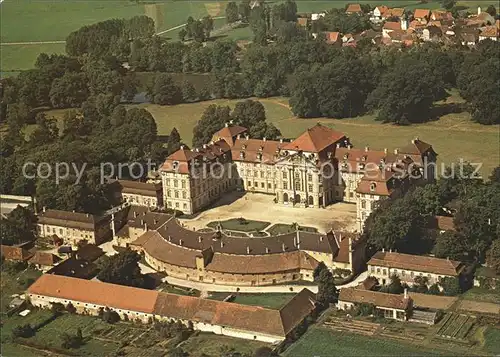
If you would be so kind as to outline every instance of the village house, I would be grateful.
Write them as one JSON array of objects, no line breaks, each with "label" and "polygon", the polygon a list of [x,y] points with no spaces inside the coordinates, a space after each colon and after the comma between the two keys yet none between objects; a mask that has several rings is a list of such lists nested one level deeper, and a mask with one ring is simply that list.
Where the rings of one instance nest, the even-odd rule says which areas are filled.
[{"label": "village house", "polygon": [[54,235],[63,240],[64,244],[69,244],[77,247],[78,242],[83,241],[98,245],[102,243],[112,235],[110,221],[110,217],[93,215],[86,213],[73,212],[51,209],[47,209],[44,207],[42,212],[38,215],[37,229],[39,237],[53,237]]},{"label": "village house", "polygon": [[346,9],[346,13],[349,14],[362,14],[363,12],[360,4],[349,4]]},{"label": "village house", "polygon": [[440,42],[443,36],[443,33],[440,27],[436,26],[428,26],[422,30],[422,37],[423,41],[430,42],[428,41],[435,42]]},{"label": "village house", "polygon": [[411,285],[415,284],[415,278],[420,277],[427,278],[427,284],[431,285],[435,283],[439,283],[440,279],[448,277],[457,278],[464,272],[465,266],[462,262],[426,256],[413,255],[394,252],[379,251],[367,262],[368,270],[368,274],[378,279],[380,283],[385,285],[390,283],[391,276],[396,275],[401,279],[401,282]]},{"label": "village house", "polygon": [[382,28],[382,36],[388,38],[390,37],[389,34],[394,31],[401,30],[402,28],[402,23],[398,22],[393,22],[387,21],[389,22],[385,22]]},{"label": "village house", "polygon": [[452,14],[450,13],[452,12],[437,10],[433,10],[430,15],[430,20],[435,21],[446,20],[450,20],[450,21],[454,19]]},{"label": "village house", "polygon": [[430,10],[428,9],[416,9],[413,16],[415,20],[423,24],[427,24],[430,18]]},{"label": "village house", "polygon": [[376,309],[383,313],[384,317],[388,319],[393,319],[403,321],[408,320],[411,315],[412,301],[405,290],[405,295],[400,295],[384,293],[352,287],[350,288],[341,288],[337,305],[337,309],[349,311],[359,304],[372,304]]},{"label": "village house", "polygon": [[40,270],[44,272],[49,270],[59,263],[61,260],[61,258],[51,253],[46,252],[36,251],[34,255],[29,260],[29,264],[31,264],[37,268],[39,270]]},{"label": "village house", "polygon": [[377,23],[390,19],[392,20],[390,21],[399,21],[403,20],[404,13],[404,9],[402,8],[389,8],[386,6],[377,6],[373,11],[372,16],[370,19],[372,22]]},{"label": "village house", "polygon": [[329,32],[324,32],[324,35],[326,39],[326,43],[332,45],[341,45],[342,43],[342,37],[340,33],[341,32],[337,32],[327,31]]},{"label": "village house", "polygon": [[494,26],[487,26],[481,29],[480,30],[479,37],[479,41],[483,41],[484,40],[489,39],[493,41],[497,41],[499,36],[499,31],[497,27],[493,25]]},{"label": "village house", "polygon": [[10,261],[15,261],[24,262],[29,260],[34,254],[35,253],[23,247],[17,246],[0,245],[0,250],[1,256],[3,256],[5,260]]},{"label": "village house", "polygon": [[184,296],[100,282],[45,274],[28,288],[26,296],[33,306],[50,309],[53,303],[60,303],[66,306],[71,303],[75,308],[77,313],[95,315],[107,308],[118,313],[120,317],[151,324],[154,320],[179,321],[187,326],[191,323],[195,330],[207,332],[239,338],[274,343],[281,342],[297,328],[305,318],[314,313],[316,309],[315,295],[305,288],[293,297],[287,304],[280,309],[270,309],[257,306],[249,306],[188,296]]},{"label": "village house", "polygon": [[109,183],[117,196],[122,202],[126,202],[132,205],[143,206],[153,209],[163,207],[163,195],[161,181],[158,183],[147,183],[129,180],[116,180]]},{"label": "village house", "polygon": [[477,15],[472,17],[468,18],[466,22],[467,26],[478,27],[486,26],[495,25],[495,18],[488,13],[486,12],[482,12],[481,7],[479,7],[478,10]]}]

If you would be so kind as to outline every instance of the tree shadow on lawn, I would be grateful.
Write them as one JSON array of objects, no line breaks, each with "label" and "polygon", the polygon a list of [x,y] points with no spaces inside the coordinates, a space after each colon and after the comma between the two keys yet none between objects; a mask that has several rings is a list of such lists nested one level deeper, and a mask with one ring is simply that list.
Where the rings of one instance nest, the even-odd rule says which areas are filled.
[{"label": "tree shadow on lawn", "polygon": [[431,108],[429,117],[429,121],[437,121],[443,116],[450,114],[456,114],[461,113],[467,111],[467,103],[444,103],[442,104],[436,104]]}]

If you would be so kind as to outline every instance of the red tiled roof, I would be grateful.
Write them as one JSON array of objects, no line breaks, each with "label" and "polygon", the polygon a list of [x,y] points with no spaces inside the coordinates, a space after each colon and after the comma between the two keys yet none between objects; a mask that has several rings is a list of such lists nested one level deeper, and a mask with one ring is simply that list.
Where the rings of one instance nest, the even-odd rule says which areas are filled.
[{"label": "red tiled roof", "polygon": [[0,245],[0,251],[2,256],[7,260],[21,261],[25,261],[29,259],[29,258],[33,256],[33,253],[21,247],[2,245]]},{"label": "red tiled roof", "polygon": [[414,18],[417,19],[422,19],[430,16],[430,10],[428,9],[416,9],[414,12]]},{"label": "red tiled roof", "polygon": [[438,274],[439,275],[458,276],[463,267],[462,262],[426,256],[412,255],[393,252],[378,252],[369,260],[368,265],[381,266],[400,269],[410,270],[418,272]]},{"label": "red tiled roof", "polygon": [[346,10],[346,13],[358,13],[362,12],[362,10],[360,4],[349,4]]},{"label": "red tiled roof", "polygon": [[[271,164],[276,160],[277,151],[287,143],[282,143],[278,141],[240,138],[235,140],[234,145],[231,149],[232,158],[234,161],[253,162],[259,162]],[[243,158],[240,156],[243,155]]]},{"label": "red tiled roof", "polygon": [[383,16],[388,12],[389,8],[387,6],[383,5],[381,6],[377,6],[376,9],[378,9],[381,15],[382,16]]},{"label": "red tiled roof", "polygon": [[101,282],[50,274],[44,274],[34,283],[28,289],[29,294],[46,296],[68,300],[80,301],[98,305],[133,311],[148,313],[152,313],[159,291],[142,289]]},{"label": "red tiled roof", "polygon": [[147,183],[138,181],[128,180],[118,180],[116,181],[110,181],[111,184],[115,183],[118,190],[119,190],[123,193],[136,194],[140,195],[153,197],[157,197],[158,193],[161,192],[161,184]]},{"label": "red tiled roof", "polygon": [[225,141],[231,146],[233,145],[235,137],[244,133],[247,132],[248,129],[244,127],[236,125],[228,125],[217,132],[213,135],[212,140],[215,142],[221,139]]},{"label": "red tiled roof", "polygon": [[386,22],[385,22],[383,26],[383,29],[390,30],[400,30],[401,28],[401,23],[397,22],[393,22],[390,21]]},{"label": "red tiled roof", "polygon": [[402,17],[404,13],[404,9],[402,8],[391,8],[388,10],[387,17]]},{"label": "red tiled roof", "polygon": [[291,142],[286,145],[283,149],[288,150],[301,150],[307,152],[312,152],[319,153],[324,149],[340,141],[345,138],[345,134],[334,130],[320,124],[317,124],[302,134],[297,138]]},{"label": "red tiled roof", "polygon": [[412,301],[408,298],[404,298],[404,296],[400,295],[384,293],[356,288],[352,287],[353,288],[344,288],[340,289],[339,300],[343,302],[360,303],[367,303],[372,304],[379,307],[391,308],[401,310],[406,310],[409,306]]},{"label": "red tiled roof", "polygon": [[498,37],[498,28],[495,26],[486,26],[481,32],[479,36],[484,37],[491,37],[495,38]]},{"label": "red tiled roof", "polygon": [[325,33],[326,40],[329,44],[338,42],[340,34],[340,32],[325,32],[324,35]]},{"label": "red tiled roof", "polygon": [[34,264],[36,264],[44,266],[52,266],[54,265],[62,259],[51,253],[37,251],[33,257],[29,259],[29,263]]}]

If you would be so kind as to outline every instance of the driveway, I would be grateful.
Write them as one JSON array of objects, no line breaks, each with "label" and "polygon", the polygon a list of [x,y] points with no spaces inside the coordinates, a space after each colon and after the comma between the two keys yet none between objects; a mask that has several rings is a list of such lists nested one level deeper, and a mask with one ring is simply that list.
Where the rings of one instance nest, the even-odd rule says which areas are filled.
[{"label": "driveway", "polygon": [[356,208],[355,204],[342,203],[338,203],[331,205],[326,208],[302,208],[276,204],[273,201],[274,196],[256,193],[247,193],[241,196],[241,193],[234,192],[227,194],[215,203],[215,207],[204,211],[196,217],[192,219],[180,219],[188,228],[193,229],[205,228],[208,223],[214,221],[218,221],[242,217],[249,220],[269,221],[273,224],[277,223],[290,224],[295,222],[303,226],[308,226],[317,228],[319,232],[325,232],[331,229],[345,231],[355,231]]}]

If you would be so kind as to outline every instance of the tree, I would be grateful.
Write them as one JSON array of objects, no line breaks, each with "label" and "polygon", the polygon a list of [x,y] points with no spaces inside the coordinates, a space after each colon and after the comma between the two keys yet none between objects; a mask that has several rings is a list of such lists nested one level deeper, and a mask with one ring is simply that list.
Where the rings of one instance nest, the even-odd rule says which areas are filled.
[{"label": "tree", "polygon": [[239,101],[241,102],[236,103],[235,107],[231,115],[234,121],[240,125],[248,128],[258,123],[266,120],[266,116],[265,109],[261,102],[252,100]]},{"label": "tree", "polygon": [[34,336],[35,334],[35,330],[30,324],[26,324],[24,325],[20,325],[15,327],[12,331],[12,336],[15,338],[20,337],[24,338],[28,338]]},{"label": "tree", "polygon": [[323,269],[320,273],[318,277],[318,292],[316,296],[318,303],[321,304],[325,309],[331,303],[336,302],[338,297],[338,291],[336,287],[334,282],[334,278],[332,274],[328,269]]},{"label": "tree", "polygon": [[235,2],[229,2],[226,6],[225,12],[226,16],[226,21],[228,24],[233,23],[239,20],[239,16],[238,7]]},{"label": "tree", "polygon": [[444,277],[440,279],[439,284],[443,289],[444,295],[449,296],[454,296],[458,295],[462,292],[462,288],[461,288],[459,279],[454,277]]},{"label": "tree", "polygon": [[417,292],[418,293],[427,293],[428,291],[428,286],[427,288],[428,282],[428,278],[423,276],[416,276],[414,279],[415,284],[414,285],[412,290]]},{"label": "tree", "polygon": [[244,22],[248,22],[251,10],[250,5],[250,0],[243,0],[238,6],[238,10],[239,16]]},{"label": "tree", "polygon": [[318,280],[320,275],[323,270],[327,270],[328,269],[324,262],[320,262],[316,268],[314,269],[313,274],[314,281],[316,281]]},{"label": "tree", "polygon": [[456,0],[441,0],[442,7],[449,11],[450,10],[456,5]]},{"label": "tree", "polygon": [[54,80],[51,87],[49,95],[52,106],[56,108],[70,108],[79,107],[87,98],[89,94],[87,86],[87,81],[83,73],[68,73],[63,76]]},{"label": "tree", "polygon": [[175,84],[171,76],[167,74],[157,74],[154,79],[153,87],[148,90],[148,94],[150,98],[152,98],[153,103],[163,105],[172,105],[180,103],[182,100],[182,92],[180,88]]},{"label": "tree", "polygon": [[490,248],[487,253],[487,257],[486,259],[488,266],[489,267],[494,270],[497,274],[500,274],[500,239],[495,239],[492,244]]},{"label": "tree", "polygon": [[429,65],[424,62],[417,61],[411,58],[408,58],[398,61],[394,69],[383,75],[376,89],[369,95],[367,103],[368,107],[372,109],[378,109],[377,120],[384,122],[392,122],[398,124],[407,124],[421,122],[429,120],[431,116],[431,109],[434,102],[444,98],[445,94],[443,81],[433,73]]},{"label": "tree", "polygon": [[496,18],[497,12],[496,7],[493,5],[489,5],[486,10],[486,12],[492,16],[494,18]]},{"label": "tree", "polygon": [[210,33],[213,29],[214,25],[214,22],[211,16],[210,15],[206,15],[208,16],[203,17],[201,21],[202,26],[204,33],[205,40],[210,38]]},{"label": "tree", "polygon": [[178,36],[180,41],[184,42],[187,35],[187,32],[185,28],[183,28],[179,31]]},{"label": "tree", "polygon": [[253,357],[277,357],[279,356],[277,352],[273,351],[270,347],[265,346],[257,348],[254,352]]},{"label": "tree", "polygon": [[492,172],[489,177],[489,180],[494,183],[500,183],[500,166],[496,166],[492,171]]},{"label": "tree", "polygon": [[434,283],[429,288],[427,293],[433,295],[440,295],[441,293],[440,289],[438,284]]},{"label": "tree", "polygon": [[193,130],[193,145],[198,147],[210,141],[214,133],[224,127],[225,123],[228,123],[231,119],[230,112],[230,108],[226,106],[218,106],[213,104],[205,109],[200,120],[196,125]]},{"label": "tree", "polygon": [[98,275],[98,279],[105,282],[122,285],[138,287],[144,287],[146,283],[144,277],[141,273],[138,263],[141,259],[139,254],[129,249],[128,249],[120,253],[112,256],[105,263]]},{"label": "tree", "polygon": [[168,138],[167,145],[168,154],[170,154],[180,149],[181,143],[181,139],[180,135],[175,127],[171,130],[171,131]]},{"label": "tree", "polygon": [[61,336],[61,341],[62,339],[61,345],[63,348],[70,349],[76,349],[80,347],[80,346],[84,344],[84,341],[82,333],[81,328],[77,328],[77,332],[73,335],[68,333],[63,333]]},{"label": "tree", "polygon": [[143,15],[135,16],[125,21],[125,30],[128,35],[128,39],[131,40],[138,38],[148,38],[154,35],[155,31],[155,27],[154,20],[150,17]]},{"label": "tree", "polygon": [[435,244],[433,250],[434,255],[439,258],[447,258],[455,260],[462,260],[466,257],[468,252],[468,248],[467,243],[464,236],[458,233],[451,231],[445,231],[444,233],[438,234],[435,240]]},{"label": "tree", "polygon": [[404,289],[404,288],[401,283],[401,279],[396,275],[395,274],[390,277],[390,283],[386,286],[385,286],[383,290],[388,293],[395,294],[399,294],[403,293]]},{"label": "tree", "polygon": [[118,323],[116,322],[120,321],[120,317],[118,313],[116,311],[108,309],[105,309],[102,314],[102,316],[101,316],[103,321],[111,324]]},{"label": "tree", "polygon": [[186,80],[185,79],[182,83],[181,88],[182,94],[182,98],[184,102],[190,102],[196,100],[196,91],[192,83]]}]

